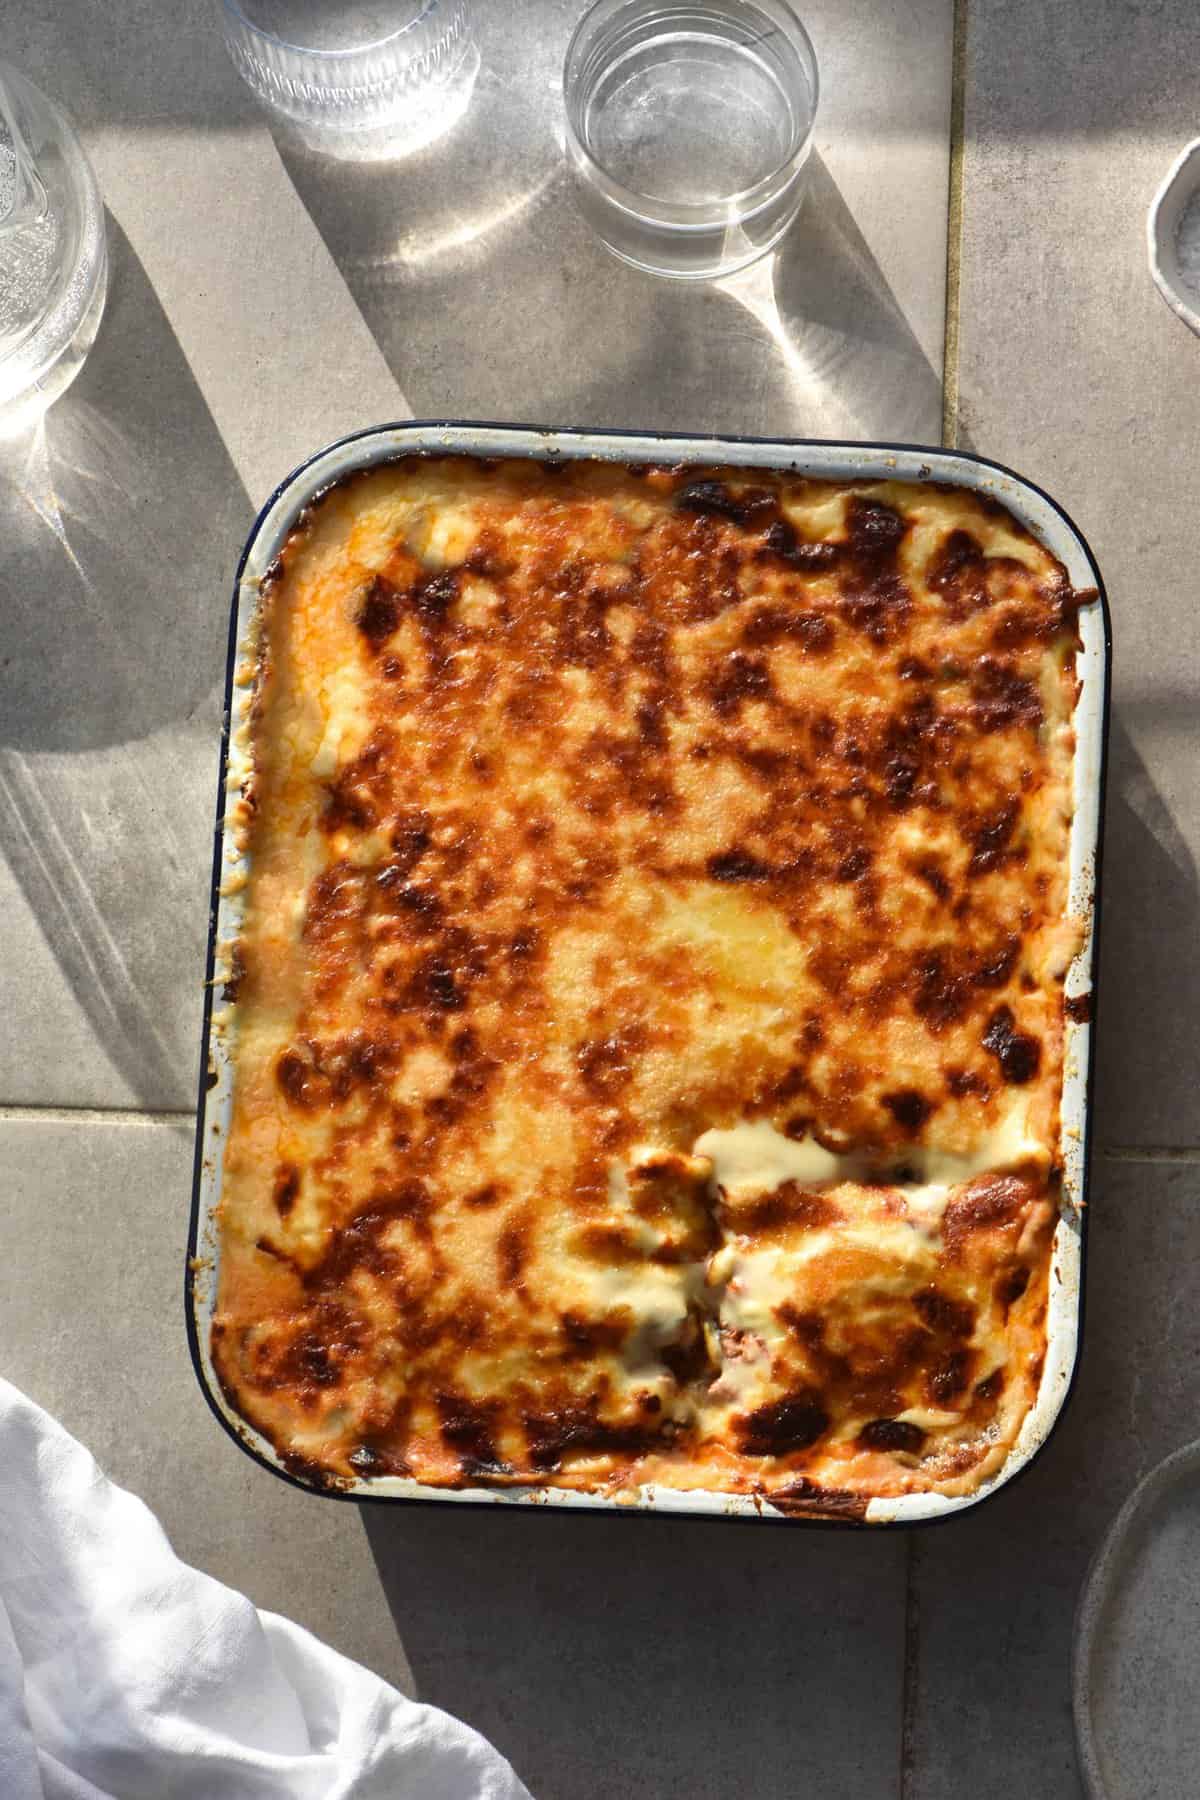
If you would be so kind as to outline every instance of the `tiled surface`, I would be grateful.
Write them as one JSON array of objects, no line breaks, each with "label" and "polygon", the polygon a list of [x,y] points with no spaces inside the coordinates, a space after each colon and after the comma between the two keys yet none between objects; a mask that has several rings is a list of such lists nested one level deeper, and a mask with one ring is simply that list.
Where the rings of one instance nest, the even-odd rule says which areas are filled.
[{"label": "tiled surface", "polygon": [[159,1516],[179,1556],[248,1594],[258,1605],[288,1614],[400,1686],[408,1685],[408,1670],[355,1508],[306,1496],[251,1463],[212,1418],[194,1379],[183,1328],[183,1254],[191,1176],[192,1128],[135,1121],[110,1124],[0,1120],[0,1372],[49,1410],[88,1447],[111,1476],[140,1495]]},{"label": "tiled surface", "polygon": [[900,1677],[906,1547],[902,1535],[873,1538],[749,1523],[464,1514],[460,1509],[370,1512],[365,1522],[420,1694],[479,1727],[508,1755],[540,1800],[621,1800],[637,1794],[660,1800],[784,1800],[805,1792],[830,1800],[899,1800]]},{"label": "tiled surface", "polygon": [[7,991],[26,1029],[0,1033],[0,1101],[169,1107],[193,1105],[212,829],[226,608],[238,548],[252,516],[249,501],[144,269],[114,221],[110,301],[100,338],[77,383],[32,440],[0,458],[0,601],[5,621],[0,673],[0,834],[17,898],[5,916],[23,954],[8,963]]},{"label": "tiled surface", "polygon": [[1097,1123],[1104,1141],[1117,1144],[1200,1144],[1200,1113],[1194,1072],[1200,1057],[1200,935],[1196,929],[1200,843],[1200,742],[1194,728],[1200,653],[1200,569],[1194,547],[1196,430],[1200,343],[1163,304],[1146,271],[1145,217],[1157,185],[1200,119],[1200,11],[1188,0],[1137,6],[1114,0],[1063,9],[1028,0],[970,0],[960,376],[963,440],[1050,488],[1091,541],[1109,588],[1115,639],[1114,714],[1107,851]]},{"label": "tiled surface", "polygon": [[474,106],[450,138],[399,169],[328,164],[275,144],[227,62],[213,6],[192,0],[124,5],[119,30],[78,31],[72,0],[6,10],[3,51],[76,112],[110,206],[112,302],[91,362],[22,461],[0,461],[0,594],[9,633],[0,662],[0,840],[9,865],[7,918],[21,953],[5,969],[20,1032],[0,1034],[0,1103],[186,1108],[194,1092],[220,684],[230,576],[255,507],[287,469],[319,443],[364,423],[416,413],[769,432],[925,437],[937,434],[944,267],[950,0],[918,0],[901,19],[881,0],[823,1],[807,10],[823,65],[825,93],[808,215],[783,254],[727,291],[670,286],[622,268],[585,234],[559,178],[557,67],[577,6],[551,0],[536,9],[479,8],[487,64]]},{"label": "tiled surface", "polygon": [[109,1057],[105,1036],[78,999],[60,959],[54,957],[38,922],[38,916],[7,862],[0,857],[0,918],[4,918],[3,945],[8,969],[30,973],[33,979],[6,978],[4,1031],[0,1035],[0,1067],[6,1076],[5,1085],[13,1100],[45,1105],[59,1091],[66,1070],[71,1071],[71,1089],[77,1105],[92,1107],[137,1105],[136,1091]]},{"label": "tiled surface", "polygon": [[[398,171],[335,169],[272,139],[227,66],[207,0],[129,0],[114,30],[80,31],[73,0],[21,0],[4,14],[4,51],[77,111],[110,203],[113,298],[92,362],[22,462],[0,461],[0,844],[0,942],[5,970],[0,1105],[187,1108],[193,1089],[225,606],[239,542],[270,484],[313,445],[358,424],[413,413],[931,440],[939,430],[951,0],[820,0],[804,9],[823,63],[824,99],[807,214],[776,263],[718,289],[665,287],[611,263],[576,223],[559,174],[554,83],[575,0],[480,10],[487,66],[472,112],[447,142]],[[182,1554],[368,1663],[481,1726],[510,1755],[542,1800],[745,1793],[1070,1800],[1077,1793],[1069,1705],[1070,1622],[1088,1555],[1137,1474],[1197,1429],[1200,1353],[1190,1302],[1200,1270],[1200,1165],[1099,1160],[1091,1237],[1087,1358],[1069,1417],[1030,1475],[972,1519],[907,1538],[399,1509],[369,1512],[306,1499],[254,1468],[218,1429],[196,1391],[182,1332],[180,1274],[191,1148],[184,1126],[67,1122],[0,1120],[0,1365],[157,1509]],[[1200,627],[1191,519],[1199,344],[1167,313],[1144,272],[1143,215],[1158,179],[1200,114],[1200,15],[1183,0],[1068,8],[970,0],[960,378],[963,441],[1048,485],[1078,518],[1109,578],[1117,647],[1107,858],[1098,1136],[1104,1145],[1198,1145],[1200,789],[1192,724]],[[901,1731],[906,1559],[911,1557],[907,1722]]]},{"label": "tiled surface", "polygon": [[485,64],[469,116],[450,141],[406,165],[401,180],[387,167],[344,168],[282,146],[286,164],[417,415],[831,436],[935,438],[939,429],[949,85],[949,0],[920,0],[900,10],[872,0],[818,0],[803,9],[820,61],[822,93],[809,211],[777,257],[721,288],[659,282],[616,262],[594,241],[572,206],[560,147],[558,87],[565,45],[581,8],[572,0],[551,0],[535,9],[478,8]]},{"label": "tiled surface", "polygon": [[[914,1538],[917,1635],[913,1729],[904,1800],[955,1800],[968,1793],[980,1800],[1072,1800],[1078,1793],[1070,1696],[1070,1659],[1074,1614],[1081,1582],[1102,1534],[1138,1478],[1170,1451],[1195,1437],[1200,1416],[1200,1324],[1194,1302],[1200,1275],[1200,1166],[1100,1161],[1096,1170],[1088,1254],[1086,1352],[1073,1398],[1058,1430],[1027,1475],[974,1516]],[[1176,1646],[1179,1655],[1192,1656],[1191,1642]]]}]

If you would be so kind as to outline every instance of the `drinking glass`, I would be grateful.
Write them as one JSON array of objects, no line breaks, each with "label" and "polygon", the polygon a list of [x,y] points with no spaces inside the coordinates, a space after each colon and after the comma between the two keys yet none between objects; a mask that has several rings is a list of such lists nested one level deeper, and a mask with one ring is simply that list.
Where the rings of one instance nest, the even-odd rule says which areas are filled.
[{"label": "drinking glass", "polygon": [[0,61],[0,437],[25,430],[74,379],[96,335],[106,296],[107,262],[103,207],[95,179],[76,133],[64,114],[16,69]]},{"label": "drinking glass", "polygon": [[819,88],[816,54],[804,27],[786,0],[598,0],[579,22],[567,51],[564,73],[567,151],[582,211],[610,251],[637,267],[673,277],[708,278],[730,274],[768,251],[791,223],[802,201],[802,173],[811,145]]},{"label": "drinking glass", "polygon": [[306,145],[336,157],[373,159],[404,156],[442,136],[466,110],[480,65],[467,0],[224,0],[224,34],[234,64],[259,101],[283,119]]}]

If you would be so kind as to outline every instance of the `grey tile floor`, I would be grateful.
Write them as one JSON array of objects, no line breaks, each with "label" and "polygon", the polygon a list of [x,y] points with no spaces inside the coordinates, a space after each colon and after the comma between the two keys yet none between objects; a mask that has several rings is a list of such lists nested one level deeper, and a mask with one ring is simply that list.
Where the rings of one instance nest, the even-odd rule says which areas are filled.
[{"label": "grey tile floor", "polygon": [[0,1368],[50,1408],[159,1513],[182,1554],[493,1735],[543,1799],[813,1792],[914,1800],[1021,1788],[1033,1800],[1075,1793],[1066,1664],[1074,1598],[1091,1545],[1140,1468],[1193,1433],[1200,1381],[1189,1310],[1200,1246],[1200,1164],[1161,1155],[1200,1148],[1197,1064],[1196,566],[1190,540],[1200,347],[1166,311],[1143,271],[1143,214],[1157,179],[1200,115],[1200,16],[1183,0],[1042,8],[1027,0],[968,0],[958,376],[960,439],[1049,485],[1091,538],[1111,588],[1117,648],[1087,1359],[1069,1419],[1029,1476],[973,1519],[923,1535],[890,1538],[358,1509],[306,1499],[250,1464],[216,1427],[194,1387],[182,1332],[181,1281],[226,597],[243,534],[273,482],[315,445],[357,425],[410,413],[936,441],[941,429],[953,0],[816,0],[804,9],[823,63],[824,98],[808,209],[776,263],[718,288],[668,288],[613,264],[577,225],[560,177],[553,83],[575,4],[481,8],[486,70],[471,113],[453,138],[400,171],[336,169],[274,140],[236,83],[203,0],[126,0],[119,31],[80,30],[76,0],[19,0],[4,13],[3,51],[76,111],[110,206],[111,305],[92,361],[34,441],[0,455],[0,950]]},{"label": "grey tile floor", "polygon": [[901,1540],[817,1533],[805,1536],[704,1521],[596,1519],[585,1536],[571,1516],[488,1515],[465,1524],[455,1512],[371,1512],[364,1523],[423,1697],[467,1717],[505,1751],[538,1796],[577,1800],[621,1800],[630,1794],[718,1800],[734,1795],[787,1796],[808,1790],[829,1800],[898,1795],[905,1546]]}]

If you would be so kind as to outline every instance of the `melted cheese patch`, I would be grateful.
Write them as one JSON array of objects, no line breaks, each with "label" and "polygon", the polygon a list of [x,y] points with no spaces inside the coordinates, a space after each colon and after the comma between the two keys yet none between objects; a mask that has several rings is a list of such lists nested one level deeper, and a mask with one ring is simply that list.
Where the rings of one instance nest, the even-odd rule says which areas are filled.
[{"label": "melted cheese patch", "polygon": [[[825,1186],[838,1181],[870,1179],[873,1161],[877,1172],[881,1161],[867,1152],[831,1152],[806,1136],[797,1141],[783,1134],[766,1119],[740,1121],[732,1127],[711,1129],[695,1141],[694,1152],[710,1162],[717,1186],[737,1192],[765,1193],[794,1181],[807,1188]],[[1029,1132],[1027,1107],[1019,1099],[1010,1103],[999,1122],[981,1132],[969,1151],[956,1152],[918,1144],[907,1150],[904,1158],[912,1182],[925,1185],[927,1191],[941,1191],[983,1175],[1033,1166],[1043,1171],[1050,1162],[1050,1147]]]},{"label": "melted cheese patch", "polygon": [[872,1496],[969,1489],[1001,1466],[1039,1385],[1057,1193],[1063,975],[1079,936],[1066,911],[1076,600],[1055,561],[1001,509],[960,490],[885,482],[845,487],[769,471],[677,470],[412,458],[352,478],[316,501],[282,554],[247,659],[256,681],[244,801],[229,808],[249,869],[235,1018],[236,1092],[224,1168],[214,1361],[231,1402],[296,1469],[321,1482],[408,1474],[436,1487],[485,1482],[634,1491],[644,1483],[762,1495],[789,1510],[862,1511]]}]

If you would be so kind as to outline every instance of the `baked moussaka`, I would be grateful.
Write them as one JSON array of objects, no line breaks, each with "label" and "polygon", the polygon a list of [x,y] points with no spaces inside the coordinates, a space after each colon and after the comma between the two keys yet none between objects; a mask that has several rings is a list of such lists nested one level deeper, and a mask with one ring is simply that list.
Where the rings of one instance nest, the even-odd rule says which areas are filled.
[{"label": "baked moussaka", "polygon": [[1000,1468],[1036,1395],[1044,1362],[1051,1238],[1060,1208],[1065,973],[1082,937],[1067,908],[1079,599],[1060,564],[995,501],[944,484],[818,481],[783,471],[480,459],[410,455],[343,479],[301,516],[263,588],[248,671],[256,686],[233,813],[247,879],[229,1031],[236,1081],[223,1171],[213,1360],[227,1399],[292,1468],[328,1485],[400,1475],[438,1489],[502,1485],[631,1495],[644,1484],[757,1496],[785,1511],[861,1514],[874,1496],[968,1492]]}]

